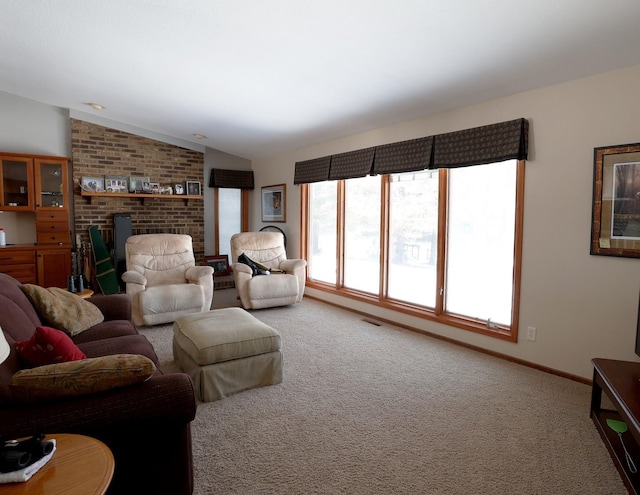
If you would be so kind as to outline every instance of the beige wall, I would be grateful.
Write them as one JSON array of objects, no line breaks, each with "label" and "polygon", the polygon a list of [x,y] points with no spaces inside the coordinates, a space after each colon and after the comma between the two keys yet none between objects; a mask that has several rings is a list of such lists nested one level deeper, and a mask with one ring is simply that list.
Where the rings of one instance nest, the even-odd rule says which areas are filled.
[{"label": "beige wall", "polygon": [[[293,185],[294,163],[298,161],[401,140],[462,129],[522,117],[530,120],[530,157],[526,170],[525,215],[519,343],[510,343],[455,328],[408,316],[308,289],[308,294],[404,324],[567,373],[587,378],[592,375],[591,358],[600,357],[638,361],[634,349],[640,280],[640,259],[615,258],[589,255],[591,219],[594,147],[640,142],[640,65],[630,68],[495,100],[454,111],[303,148],[252,162],[257,194],[252,195],[252,229],[261,228],[259,191],[262,185],[287,183],[287,222],[284,227],[289,237],[289,257],[299,253],[299,187]],[[524,339],[528,325],[537,327],[537,342],[531,342]]]}]

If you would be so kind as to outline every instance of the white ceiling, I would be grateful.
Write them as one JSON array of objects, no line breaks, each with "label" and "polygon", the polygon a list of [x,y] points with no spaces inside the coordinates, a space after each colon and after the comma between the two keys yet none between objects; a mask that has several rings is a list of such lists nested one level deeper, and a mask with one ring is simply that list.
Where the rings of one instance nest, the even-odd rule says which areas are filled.
[{"label": "white ceiling", "polygon": [[[251,159],[519,92],[640,63],[640,0],[105,0],[0,0],[0,90],[27,98],[191,141]],[[86,104],[99,102],[107,108],[98,113]],[[193,137],[194,132],[208,136],[200,141]]]}]

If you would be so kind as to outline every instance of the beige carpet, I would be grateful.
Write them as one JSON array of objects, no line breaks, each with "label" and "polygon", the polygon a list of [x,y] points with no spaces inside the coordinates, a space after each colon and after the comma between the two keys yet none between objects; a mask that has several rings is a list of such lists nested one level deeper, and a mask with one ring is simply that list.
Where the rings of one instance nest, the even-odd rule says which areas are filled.
[{"label": "beige carpet", "polygon": [[[224,400],[200,405],[193,426],[196,495],[215,494],[549,494],[623,494],[627,492],[589,417],[590,387],[385,324],[379,327],[363,321],[361,316],[307,298],[300,304],[290,307],[255,311],[251,314],[280,331],[283,340],[284,380],[280,385],[243,392]],[[171,325],[142,330],[155,346],[165,371],[176,371],[171,352]],[[236,305],[233,288],[217,292],[214,306]]]}]

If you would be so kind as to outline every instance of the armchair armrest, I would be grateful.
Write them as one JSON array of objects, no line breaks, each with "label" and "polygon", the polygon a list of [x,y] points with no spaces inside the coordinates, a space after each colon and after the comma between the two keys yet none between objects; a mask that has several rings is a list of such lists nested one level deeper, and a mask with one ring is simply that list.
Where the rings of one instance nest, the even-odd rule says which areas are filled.
[{"label": "armchair armrest", "polygon": [[119,294],[107,295],[97,294],[87,300],[97,306],[103,314],[105,321],[120,320],[131,321],[131,301],[129,296],[125,294]]},{"label": "armchair armrest", "polygon": [[192,382],[188,375],[179,373],[151,377],[145,382],[98,393],[55,401],[45,401],[35,404],[17,404],[0,409],[0,438],[4,440],[32,435],[35,433],[76,432],[95,430],[120,424],[131,425],[133,421],[137,423],[170,421],[187,423],[195,419],[196,405]]},{"label": "armchair armrest", "polygon": [[306,267],[307,264],[305,260],[301,259],[288,259],[280,262],[280,269],[284,270],[285,272],[292,273],[298,269]]},{"label": "armchair armrest", "polygon": [[146,277],[138,272],[132,271],[126,271],[121,275],[122,280],[126,283],[138,284],[146,287],[147,282]]},{"label": "armchair armrest", "polygon": [[234,273],[238,273],[239,274],[241,273],[248,274],[251,278],[253,274],[252,268],[247,265],[243,263],[236,263],[232,264],[232,269]]},{"label": "armchair armrest", "polygon": [[213,275],[213,268],[209,266],[194,266],[187,269],[185,273],[185,277],[190,283],[194,283],[202,285],[200,281],[204,278],[211,278]]}]

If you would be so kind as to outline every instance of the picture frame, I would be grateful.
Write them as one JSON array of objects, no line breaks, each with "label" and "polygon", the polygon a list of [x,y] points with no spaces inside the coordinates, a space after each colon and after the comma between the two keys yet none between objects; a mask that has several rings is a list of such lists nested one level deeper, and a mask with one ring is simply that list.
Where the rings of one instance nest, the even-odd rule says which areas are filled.
[{"label": "picture frame", "polygon": [[[149,177],[135,176],[131,176],[129,182],[129,193],[142,193],[151,191],[150,186],[150,181]],[[144,190],[146,185],[146,191]]]},{"label": "picture frame", "polygon": [[183,195],[184,193],[184,184],[182,183],[176,183],[174,186],[174,194],[179,195]]},{"label": "picture frame", "polygon": [[158,182],[149,182],[150,187],[152,195],[153,194],[160,194],[160,186]]},{"label": "picture frame", "polygon": [[126,193],[129,191],[128,184],[128,180],[129,180],[127,176],[113,175],[105,175],[105,191],[111,193]]},{"label": "picture frame", "polygon": [[186,181],[186,191],[187,195],[194,196],[201,196],[202,192],[201,191],[201,182],[197,181]]},{"label": "picture frame", "polygon": [[205,261],[207,265],[212,267],[214,271],[214,275],[226,276],[230,275],[230,272],[228,259],[228,255],[224,254],[224,255],[205,256]]},{"label": "picture frame", "polygon": [[82,191],[91,192],[105,192],[104,184],[104,177],[81,177],[80,186]]},{"label": "picture frame", "polygon": [[594,148],[594,175],[591,244],[590,254],[636,258],[640,258],[640,143]]},{"label": "picture frame", "polygon": [[286,184],[276,184],[278,185],[265,186],[261,188],[262,222],[286,222]]}]

